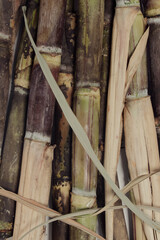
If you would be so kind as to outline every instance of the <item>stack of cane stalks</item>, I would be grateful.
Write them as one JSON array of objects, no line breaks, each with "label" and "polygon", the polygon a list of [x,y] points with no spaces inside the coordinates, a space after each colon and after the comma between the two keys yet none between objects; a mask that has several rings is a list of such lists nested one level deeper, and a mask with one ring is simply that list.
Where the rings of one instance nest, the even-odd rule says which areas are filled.
[{"label": "stack of cane stalks", "polygon": [[[160,4],[155,0],[92,0],[12,0],[1,0],[0,5],[1,12],[0,21],[0,161],[0,239],[6,239],[12,236],[14,240],[44,240],[49,239],[60,240],[91,240],[97,238],[111,240],[130,240],[123,213],[122,206],[112,206],[112,210],[104,208],[106,213],[97,217],[97,210],[105,205],[110,205],[115,196],[110,184],[105,182],[75,134],[70,128],[70,124],[56,99],[48,79],[44,72],[48,68],[41,69],[41,62],[38,56],[34,54],[26,23],[22,19],[22,4],[27,7],[26,13],[29,30],[43,59],[48,65],[52,75],[66,100],[85,132],[98,159],[104,166],[112,181],[118,185],[116,175],[122,140],[124,138],[130,180],[140,179],[141,175],[146,176],[160,170],[158,141],[160,137],[160,117],[159,70],[160,50],[159,46],[160,22]],[[154,174],[134,186],[130,194],[131,201],[136,205],[146,206],[142,212],[155,222],[160,222],[160,213],[146,208],[148,207],[160,207],[160,197],[159,190],[160,178],[159,174]],[[132,214],[133,233],[130,231],[130,238],[138,240],[160,240],[160,233],[149,226],[146,222],[142,222],[136,215]],[[53,217],[54,223],[50,225],[51,231],[47,230],[46,225],[47,217]],[[118,201],[115,205],[122,205],[124,202]],[[83,209],[83,214],[78,213]],[[148,28],[147,23],[150,27],[150,33]]]}]

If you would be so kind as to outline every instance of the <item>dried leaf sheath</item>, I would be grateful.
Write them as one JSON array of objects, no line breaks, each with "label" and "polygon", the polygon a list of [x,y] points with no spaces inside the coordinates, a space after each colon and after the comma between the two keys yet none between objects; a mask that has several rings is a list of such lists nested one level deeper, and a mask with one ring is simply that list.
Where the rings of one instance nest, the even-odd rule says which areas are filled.
[{"label": "dried leaf sheath", "polygon": [[[121,138],[122,128],[122,113],[124,105],[124,95],[126,76],[126,69],[128,56],[129,40],[131,27],[136,16],[138,12],[138,8],[134,7],[130,8],[128,7],[122,8],[116,8],[113,26],[112,40],[111,59],[110,74],[108,94],[106,118],[107,118],[106,122],[105,145],[105,149],[104,164],[107,171],[114,182],[115,182],[116,173],[118,160],[120,151]],[[106,213],[106,236],[109,240],[113,238],[113,212],[108,212],[110,213]],[[105,195],[105,199],[106,203],[111,200],[114,194],[110,187],[106,183]]]},{"label": "dried leaf sheath", "polygon": [[[48,203],[51,180],[51,165],[47,166],[47,160],[51,164],[53,151],[53,147],[48,147],[51,141],[51,137],[53,121],[55,98],[41,70],[36,58],[35,57],[31,80],[27,119],[27,123],[23,154],[22,165],[23,165],[21,174],[20,183],[19,194],[36,200],[41,203],[42,201],[46,206]],[[65,1],[63,0],[57,2],[52,0],[46,2],[42,0],[40,4],[40,13],[38,31],[37,40],[37,44],[42,54],[49,66],[56,80],[57,80],[60,66],[61,54],[61,47],[63,28],[65,8]],[[21,205],[17,204],[15,225],[14,232],[14,239],[16,240],[25,233],[25,232],[33,227],[32,222],[35,226],[39,221],[39,217],[37,217],[37,213],[30,212],[30,219],[27,220],[26,215],[26,210],[25,206],[21,212]],[[44,239],[45,237],[45,229],[41,228],[37,232],[30,234],[29,238],[25,239]],[[43,161],[45,166],[44,171],[47,174],[40,178],[37,177],[37,169],[43,166]],[[32,195],[32,189],[36,189],[35,195]],[[44,155],[48,148],[49,156]],[[40,158],[36,159],[39,151]],[[24,225],[20,224],[20,220],[24,223]],[[46,219],[42,218],[41,222]],[[33,171],[32,175],[29,173]],[[29,186],[28,182],[31,183]],[[35,234],[37,234],[35,238]]]},{"label": "dried leaf sheath", "polygon": [[[135,169],[131,167],[130,166],[130,171],[134,171],[131,174],[132,178],[134,174],[134,177],[138,175],[141,170],[142,172],[144,168],[146,172],[147,171],[150,172],[154,164],[156,165],[157,160],[148,153],[150,148],[147,144],[144,143],[144,148],[146,148],[147,153],[150,160],[146,160],[145,154],[142,150],[141,154],[145,155],[141,155],[141,159],[137,157],[137,161],[139,161],[139,164],[135,165]],[[137,188],[134,190],[136,203],[137,202],[141,202],[143,205],[143,202],[147,200],[143,199],[148,195],[148,199],[149,203],[148,204],[152,205],[153,203],[153,199],[156,198],[159,199],[158,195],[155,197],[152,188],[156,187],[152,185],[157,184],[153,182],[152,182],[151,186],[149,181],[147,186],[147,182],[143,188]],[[132,93],[130,97],[135,98],[136,98],[140,97],[142,100],[139,99],[139,102],[143,100],[143,96],[147,96],[147,81],[145,85],[144,79],[148,80],[146,79],[144,74],[140,75],[137,74],[136,78],[137,78],[138,87],[139,86],[137,90],[135,84],[132,84],[130,88],[132,91]],[[159,239],[159,234],[157,233],[155,234],[152,229],[145,225],[144,226],[144,230],[146,238],[147,239]],[[139,145],[140,145],[142,149],[142,137],[138,139],[138,133],[137,133],[136,145],[134,151],[136,152],[138,144]],[[154,145],[151,145],[155,152],[157,151],[156,149],[157,141],[155,136],[154,142],[151,143]],[[144,71],[146,63],[144,62],[143,61],[140,67],[141,68],[141,72]],[[150,130],[146,128],[144,133],[143,131],[145,130],[140,130],[141,131],[141,135],[143,134],[147,135]],[[154,83],[155,79],[153,77],[153,83],[149,82],[149,87],[153,88],[155,87]],[[133,139],[129,139],[129,145],[134,144]],[[157,88],[156,86],[156,88],[155,94],[153,90],[152,95],[154,100],[154,93],[156,97]],[[131,158],[130,153],[128,160],[129,161],[133,160],[133,155]],[[136,239],[139,239],[138,232],[137,230],[136,233]],[[149,103],[147,105],[146,103],[146,108],[150,109]],[[153,66],[151,64],[151,66],[156,68],[156,64],[155,62]],[[136,118],[137,120],[136,114],[133,120],[137,121]],[[129,134],[127,128],[126,129],[126,134]],[[150,32],[150,36],[153,36],[153,33]],[[137,105],[137,112],[140,111]],[[150,4],[151,2],[152,1],[148,1],[148,3]],[[144,91],[145,87],[146,84],[146,91]],[[141,121],[144,121],[142,116],[141,115],[142,119]],[[140,123],[139,125],[139,129],[141,128]],[[154,132],[156,130],[152,127]],[[159,168],[158,164],[157,163],[157,168]],[[159,219],[159,216],[157,216],[157,219]],[[153,115],[152,111],[150,114]],[[154,120],[152,119],[149,120],[152,121]],[[142,165],[143,163],[143,168],[141,167]],[[152,217],[152,213],[150,212],[150,213]],[[152,125],[155,124],[152,122]],[[126,145],[128,145],[127,143],[126,141]],[[150,197],[149,199],[149,195],[150,193]],[[149,11],[148,14],[150,14]],[[146,123],[147,125],[147,120]],[[135,128],[133,131],[134,132]]]},{"label": "dried leaf sheath", "polygon": [[[129,89],[126,96],[127,99],[140,98],[148,95],[148,86],[147,69],[147,65],[146,50],[139,65],[137,71],[132,80],[130,84]],[[131,57],[131,55],[135,49],[143,34],[145,30],[147,24],[141,12],[140,11],[138,15],[137,15],[132,27],[130,35],[129,52],[129,57]],[[133,220],[134,224],[133,229],[134,238],[137,239],[145,239],[144,231],[142,222],[133,214]],[[134,196],[134,194],[131,194],[133,202],[136,203]]]},{"label": "dried leaf sheath", "polygon": [[[148,85],[147,66],[147,58],[146,49],[141,60],[141,61],[137,69],[136,73],[133,78],[129,86],[129,88],[126,97],[129,98],[136,98],[140,97],[145,96],[148,94]],[[147,23],[146,18],[144,18],[141,12],[139,12],[135,19],[135,20],[132,27],[130,35],[129,50],[129,58],[130,58],[134,51],[137,45],[146,29]]]},{"label": "dried leaf sheath", "polygon": [[[126,150],[131,177],[133,179],[140,175],[156,171],[156,170],[160,169],[159,156],[158,151],[158,147],[155,128],[153,112],[149,96],[144,98],[137,99],[127,102],[124,112],[124,122],[126,145]],[[139,185],[134,191],[135,199],[137,204],[152,205],[159,207],[160,197],[158,188],[159,188],[160,177],[157,174],[150,179],[148,179],[141,183]],[[144,227],[146,238],[150,240],[159,239],[159,234],[154,232],[151,228],[144,224]],[[158,221],[160,220],[160,216],[158,212],[154,215],[151,211],[144,210],[149,216],[154,217]]]},{"label": "dried leaf sheath", "polygon": [[[53,147],[46,144],[47,143],[26,139],[25,140],[23,155],[23,159],[21,177],[19,189],[19,194],[23,196],[27,197],[43,204],[47,206],[48,204],[48,198],[50,191],[51,174],[53,155]],[[35,226],[45,221],[46,217],[43,215],[38,213],[33,210],[18,203],[17,205],[15,226],[14,227],[14,232],[13,239],[17,240],[21,236]],[[40,227],[25,238],[25,240],[30,239],[45,239],[46,232],[45,227]],[[33,161],[34,158],[34,163]]]},{"label": "dried leaf sheath", "polygon": [[[33,51],[29,40],[26,31],[24,31],[21,41],[21,43],[17,63],[17,73],[14,81],[15,85],[13,92],[12,100],[9,113],[5,139],[3,151],[2,162],[0,168],[0,186],[14,192],[18,192],[18,186],[22,153],[22,148],[24,137],[26,118],[26,112],[28,96],[29,79],[33,60]],[[1,211],[0,219],[6,226],[7,222],[13,225],[13,223],[15,212],[15,203],[9,199],[4,198],[0,198],[0,213]],[[38,11],[38,2],[34,0],[33,2],[32,0],[28,2],[28,8],[27,17],[32,35],[35,39],[37,23]],[[2,230],[4,237],[7,232],[4,227]],[[1,223],[1,228],[3,225]]]}]

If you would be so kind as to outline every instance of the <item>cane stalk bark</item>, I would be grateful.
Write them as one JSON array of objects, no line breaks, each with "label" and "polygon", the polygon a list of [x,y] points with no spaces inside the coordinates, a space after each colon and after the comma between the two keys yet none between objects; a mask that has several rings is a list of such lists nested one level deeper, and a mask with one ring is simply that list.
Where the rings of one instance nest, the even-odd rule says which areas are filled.
[{"label": "cane stalk bark", "polygon": [[[78,119],[84,128],[90,140],[95,152],[98,156],[99,132],[100,97],[100,73],[102,50],[103,23],[104,19],[104,1],[94,1],[88,0],[86,1],[78,0],[78,10],[77,14],[78,22],[76,49],[76,73],[75,77],[76,85],[76,90],[74,95],[73,106],[74,111]],[[97,205],[96,198],[97,172],[90,159],[83,149],[76,137],[73,134],[72,145],[72,183],[71,206],[71,210],[72,212],[77,210],[95,207]],[[97,217],[86,217],[78,220],[81,223],[96,232],[96,227]],[[79,230],[71,228],[70,237],[72,239],[93,239],[82,233]],[[95,32],[95,25],[97,27]]]},{"label": "cane stalk bark", "polygon": [[[5,140],[3,144],[3,156],[1,156],[0,175],[0,186],[4,187],[9,190],[16,192],[18,187],[19,172],[22,147],[23,135],[24,130],[20,130],[24,128],[25,122],[25,117],[24,117],[26,105],[26,100],[27,100],[25,92],[24,90],[18,91],[15,87],[12,99],[11,109],[9,114],[7,127],[5,135]],[[3,104],[3,111],[0,106],[2,120],[3,119],[0,123],[0,141],[2,144],[3,133],[5,122],[5,116],[7,111],[9,87],[12,73],[11,65],[9,68],[9,63],[13,66],[13,58],[15,43],[16,34],[18,30],[17,28],[20,24],[18,23],[17,14],[20,1],[12,1],[12,3],[6,2],[1,1],[1,4],[7,8],[2,12],[2,16],[3,20],[1,23],[5,24],[4,28],[6,36],[4,34],[3,37],[6,37],[6,45],[3,46],[2,56],[3,56],[1,68],[3,72],[1,76],[0,82],[2,84],[0,88],[3,93],[1,94],[2,100],[0,97],[0,105]],[[11,236],[13,228],[13,224],[15,208],[15,203],[8,199],[0,198],[0,238],[5,238]],[[24,45],[22,42],[19,53],[19,58],[23,50]],[[28,16],[32,17],[31,13],[33,9],[30,9]],[[15,26],[10,25],[13,20],[15,22]],[[17,62],[18,66],[20,62],[20,58]],[[3,59],[5,62],[5,69],[3,69],[4,65]],[[24,78],[28,77],[28,75],[24,74]],[[7,18],[12,16],[12,20]],[[11,45],[11,38],[13,43]],[[32,19],[35,24],[35,20]],[[24,41],[24,35],[22,39]],[[34,32],[36,30],[33,28]]]},{"label": "cane stalk bark", "polygon": [[[125,7],[125,1],[117,1],[117,5],[115,11],[115,15],[113,25],[111,56],[110,76],[109,80],[108,97],[107,101],[106,120],[105,144],[104,161],[104,165],[112,180],[115,182],[117,167],[120,152],[122,129],[122,113],[124,105],[124,95],[126,80],[126,69],[128,57],[129,44],[130,32],[135,18],[139,10],[137,2],[132,1]],[[111,212],[106,212],[106,236],[109,240],[113,240],[113,211],[109,211]],[[105,192],[105,199],[106,203],[111,200],[114,195],[114,193],[107,183],[106,185]]]},{"label": "cane stalk bark", "polygon": [[160,85],[160,81],[159,76],[160,72],[158,66],[160,49],[159,48],[159,41],[158,41],[160,34],[160,16],[159,18],[160,12],[160,5],[159,1],[147,0],[144,6],[144,11],[147,18],[148,24],[150,27],[150,32],[148,44],[148,62],[149,82],[149,94],[151,95],[151,99],[153,107],[157,132],[157,134],[159,145],[159,150],[160,148],[160,95],[159,91]]},{"label": "cane stalk bark", "polygon": [[[102,60],[101,72],[100,87],[100,113],[99,134],[99,157],[103,165],[104,161],[104,155],[105,129],[105,119],[107,92],[108,83],[109,75],[110,57],[111,51],[111,43],[112,27],[113,23],[114,7],[114,1],[110,0],[109,1],[105,1],[104,20],[103,37]],[[103,207],[105,203],[104,188],[104,182],[103,177],[99,173],[98,171],[97,190],[97,203],[98,207]],[[98,215],[98,218],[100,230],[105,237],[105,219],[104,213],[100,215]]]},{"label": "cane stalk bark", "polygon": [[[53,146],[50,146],[51,140],[53,121],[55,101],[55,98],[40,68],[37,58],[35,58],[31,78],[30,90],[28,108],[26,130],[23,151],[22,164],[19,189],[18,191],[20,195],[27,197],[48,206],[48,204],[51,182],[51,174],[53,154]],[[65,0],[55,1],[47,1],[42,0],[40,3],[39,21],[37,37],[37,45],[42,55],[45,59],[49,66],[55,79],[57,80],[61,61],[61,49],[63,30],[66,2]],[[16,211],[16,215],[13,239],[17,239],[33,227],[45,221],[45,217],[28,208],[21,205],[22,204],[17,204]],[[28,235],[25,239],[45,239],[46,231],[45,227],[41,227]]]},{"label": "cane stalk bark", "polygon": [[[6,131],[6,137],[5,137],[2,161],[0,169],[0,186],[14,192],[17,192],[19,179],[22,153],[23,142],[25,129],[26,116],[26,112],[28,96],[29,80],[33,58],[33,51],[29,40],[26,31],[24,30],[21,41],[21,44],[17,59],[16,74],[14,81],[14,87],[12,100],[8,120],[8,125]],[[3,222],[7,227],[7,223],[13,225],[13,223],[15,212],[15,203],[9,199],[4,198],[0,198],[0,215],[1,227]],[[30,0],[28,3],[28,8],[27,17],[29,24],[30,30],[35,40],[37,26],[38,14],[38,1]],[[2,229],[4,236],[6,231],[8,230]]]},{"label": "cane stalk bark", "polygon": [[0,63],[1,61],[0,70],[0,116],[1,114],[0,121],[0,157],[1,159],[1,155],[3,139],[5,123],[7,105],[8,101],[9,85],[9,65],[10,53],[9,49],[10,43],[11,33],[11,29],[9,24],[10,18],[12,14],[12,3],[9,1],[1,1],[0,4],[1,13],[0,20]]},{"label": "cane stalk bark", "polygon": [[[63,113],[58,104],[56,104],[55,110],[56,114],[55,119],[55,142],[54,140],[56,146],[53,164],[53,208],[62,214],[67,214],[70,210],[70,202],[71,180],[71,130],[69,125]],[[72,8],[68,6],[71,1],[67,1],[67,5],[65,23],[65,30],[63,35],[62,52],[62,58],[60,71],[58,79],[58,84],[62,91],[69,105],[72,106],[72,97],[74,84],[73,75],[74,60],[75,26],[75,14],[68,12]],[[67,225],[59,221],[54,223],[53,224],[53,239],[68,239],[69,229]]]},{"label": "cane stalk bark", "polygon": [[14,1],[6,0],[2,0],[0,3],[1,14],[0,17],[0,63],[1,61],[0,68],[0,160],[1,158],[3,146],[3,142],[5,127],[7,108],[8,106],[9,92],[12,77],[12,73],[14,54],[15,45],[18,29],[20,25],[19,8],[21,4],[25,3],[25,0],[12,0]]}]

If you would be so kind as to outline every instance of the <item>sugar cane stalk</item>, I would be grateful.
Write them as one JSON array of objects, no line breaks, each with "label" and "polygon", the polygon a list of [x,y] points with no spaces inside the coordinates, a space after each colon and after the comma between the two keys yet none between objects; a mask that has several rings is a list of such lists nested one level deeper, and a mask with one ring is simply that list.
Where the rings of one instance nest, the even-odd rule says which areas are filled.
[{"label": "sugar cane stalk", "polygon": [[[70,209],[70,201],[71,179],[71,130],[67,121],[63,113],[58,104],[57,103],[55,109],[56,113],[55,124],[55,144],[56,146],[54,159],[53,164],[53,208],[62,214],[68,213]],[[67,101],[70,106],[72,105],[73,81],[73,62],[74,58],[75,26],[75,15],[66,11],[65,32],[64,30],[62,49],[62,56],[61,67],[58,79],[58,84],[65,96]],[[69,229],[67,225],[63,223],[58,221],[53,224],[53,239],[68,239]],[[70,0],[66,2],[69,4]]]},{"label": "sugar cane stalk", "polygon": [[[160,168],[157,140],[152,107],[150,101],[150,97],[146,97],[138,98],[128,101],[125,107],[124,114],[124,123],[126,144],[126,151],[131,178],[132,179],[140,175],[156,171]],[[159,207],[159,201],[160,197],[159,195],[158,186],[160,181],[160,177],[155,175],[150,179],[145,180],[144,182],[140,183],[138,187],[134,189],[134,193],[135,199],[137,204],[149,205],[153,205]],[[159,239],[159,233],[156,232],[151,228],[144,223],[144,230],[146,239]],[[158,213],[153,213],[150,211],[144,210],[149,216],[159,222],[160,217]]]},{"label": "sugar cane stalk", "polygon": [[147,0],[145,5],[144,8],[145,14],[148,20],[148,24],[150,27],[150,32],[148,44],[148,53],[149,59],[148,63],[149,81],[149,94],[151,95],[151,99],[153,107],[158,138],[159,146],[159,150],[160,148],[160,95],[159,91],[160,87],[160,82],[159,75],[160,73],[159,68],[157,63],[158,63],[160,57],[159,41],[158,41],[160,33],[160,16],[159,18],[160,12],[160,5],[159,1]]},{"label": "sugar cane stalk", "polygon": [[[129,89],[126,99],[127,101],[124,112],[125,143],[129,169],[132,180],[133,179],[142,174],[149,173],[156,170],[160,168],[158,152],[158,148],[153,117],[153,112],[150,100],[148,96],[148,90],[146,54],[145,54],[135,76],[134,77]],[[157,205],[159,200],[158,191],[156,194],[157,184],[160,178],[156,176],[139,184],[139,186],[134,189],[134,196],[136,204],[144,204],[150,205],[154,204]],[[134,232],[135,234],[134,239],[159,239],[159,234],[154,232],[152,229],[145,224],[142,224],[135,216],[135,228]],[[133,26],[131,34],[130,48],[131,52],[134,50],[134,47],[138,42],[145,29],[145,24],[142,15],[138,15]],[[151,218],[155,217],[158,221],[159,219],[158,213],[154,215],[151,211],[149,212],[145,211]],[[139,32],[136,30],[139,29]]]},{"label": "sugar cane stalk", "polygon": [[[147,72],[147,68],[146,51],[145,53],[134,77],[130,85],[129,89],[127,93],[127,99],[130,98],[141,98],[148,95],[148,83]],[[139,13],[136,18],[132,27],[130,36],[129,53],[129,57],[130,57],[143,34],[145,30],[146,26],[146,21],[143,17],[142,13]],[[133,231],[134,235],[134,239],[145,239],[145,236],[142,223],[139,220],[134,214],[133,217],[134,228]],[[132,194],[131,193],[131,197],[132,201],[136,203],[137,197]],[[130,173],[132,179],[133,177],[133,176],[131,172]],[[130,168],[128,169],[131,171],[134,169]]]},{"label": "sugar cane stalk", "polygon": [[[74,96],[73,108],[76,115],[86,132],[91,142],[94,151],[98,154],[99,133],[99,123],[100,101],[100,69],[102,50],[102,44],[104,13],[104,5],[103,1],[94,1],[88,0],[86,1],[78,0],[78,28],[76,58],[76,90]],[[73,134],[72,151],[72,184],[71,207],[71,211],[75,211],[81,209],[96,207],[96,194],[97,176],[97,172],[90,159],[83,149],[78,140],[77,140]],[[82,224],[95,231],[96,229],[96,217],[87,217],[79,220]],[[76,229],[71,229],[70,236],[71,239],[92,239]],[[96,32],[94,29],[97,25]]]},{"label": "sugar cane stalk", "polygon": [[0,17],[0,63],[1,61],[0,70],[0,160],[1,158],[3,147],[3,142],[5,127],[7,108],[8,107],[9,91],[10,87],[12,78],[12,73],[14,57],[14,52],[16,39],[18,30],[21,23],[19,16],[19,8],[21,4],[25,3],[26,0],[12,0],[14,1],[6,0],[2,0],[0,3],[1,14]]},{"label": "sugar cane stalk", "polygon": [[[14,81],[14,86],[15,84],[12,100],[10,112],[9,111],[8,123],[4,145],[3,151],[2,162],[0,168],[0,186],[17,193],[19,179],[23,140],[24,136],[26,117],[26,113],[28,94],[29,80],[33,58],[33,51],[29,40],[26,31],[24,31],[21,41],[20,49],[17,60],[16,75]],[[3,226],[12,225],[13,227],[13,223],[15,211],[15,203],[9,199],[4,198],[0,198],[0,215],[1,227],[0,232],[3,232],[4,238],[7,233],[7,229],[3,228]],[[30,0],[28,3],[28,9],[27,16],[29,24],[30,30],[35,39],[37,25],[38,13],[38,0]]]},{"label": "sugar cane stalk", "polygon": [[[50,192],[53,152],[53,146],[50,146],[54,112],[55,98],[41,70],[36,58],[35,57],[31,80],[28,109],[27,118],[27,122],[23,153],[21,173],[19,190],[19,194],[34,200],[43,204],[48,205],[49,194]],[[58,75],[61,61],[61,46],[63,30],[66,0],[55,1],[51,0],[47,1],[42,0],[40,4],[39,23],[37,37],[37,44],[39,49],[49,66],[55,79],[58,79]],[[45,217],[28,208],[21,205],[22,204],[17,204],[16,215],[13,239],[17,240],[21,236],[35,226],[45,221]],[[46,229],[41,227],[28,235],[27,239],[45,239]]]},{"label": "sugar cane stalk", "polygon": [[[81,209],[91,208],[96,207],[96,189],[97,181],[96,183],[97,176],[97,172],[87,155],[84,151],[78,140],[73,135],[73,143],[72,147],[73,151],[72,162],[72,184],[71,207],[71,212],[77,211]],[[95,152],[98,154],[99,127],[99,122],[100,100],[100,94],[99,89],[95,88],[80,88],[75,92],[74,99],[74,106],[73,108],[76,115],[80,122],[85,128],[89,137],[90,137],[92,146]],[[97,217],[86,217],[77,221],[94,231],[96,231],[96,225]],[[85,239],[86,235],[76,229],[71,229],[70,235],[71,239]]]},{"label": "sugar cane stalk", "polygon": [[2,146],[3,140],[4,130],[6,114],[7,105],[8,101],[9,81],[9,65],[10,53],[9,48],[10,44],[11,30],[9,24],[10,18],[12,14],[12,5],[10,1],[1,1],[0,4],[1,13],[0,20],[0,63],[1,61],[0,68],[0,116],[1,114],[0,121],[0,159],[1,157]]},{"label": "sugar cane stalk", "polygon": [[[102,60],[100,90],[100,106],[101,106],[100,110],[100,114],[99,135],[99,153],[101,162],[103,163],[104,155],[104,142],[105,116],[106,106],[107,92],[109,73],[110,60],[111,42],[112,26],[113,22],[114,8],[114,1],[110,0],[106,0],[105,3],[104,20],[103,39]],[[104,205],[105,200],[104,191],[104,181],[102,176],[101,176],[98,171],[97,196],[97,201],[98,207],[103,207]],[[100,215],[98,215],[99,225],[104,236],[105,235],[104,218],[104,214]]]},{"label": "sugar cane stalk", "polygon": [[[124,94],[126,78],[126,68],[127,64],[129,43],[130,33],[131,28],[135,18],[138,12],[137,1],[129,2],[127,6],[125,6],[126,2],[117,0],[117,6],[115,11],[115,15],[113,25],[112,41],[111,58],[110,75],[109,84],[107,105],[106,118],[106,126],[105,143],[104,164],[107,171],[114,182],[115,182],[116,173],[119,156],[121,143],[122,125],[122,114],[124,103]],[[113,211],[106,212],[106,236],[109,240],[113,240]],[[106,183],[105,195],[105,199],[106,203],[111,200],[114,194],[110,187]],[[123,51],[123,54],[120,53]]]}]

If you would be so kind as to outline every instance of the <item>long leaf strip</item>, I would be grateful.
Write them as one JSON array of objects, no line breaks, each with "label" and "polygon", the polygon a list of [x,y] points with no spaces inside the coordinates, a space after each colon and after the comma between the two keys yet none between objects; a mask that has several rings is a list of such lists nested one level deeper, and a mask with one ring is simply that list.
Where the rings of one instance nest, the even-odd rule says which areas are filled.
[{"label": "long leaf strip", "polygon": [[[73,213],[67,214],[68,215],[63,215],[63,219],[62,217],[59,213],[39,203],[14,193],[6,190],[0,187],[0,195],[11,199],[25,205],[25,206],[29,207],[38,212],[47,216],[52,217],[57,217],[55,218],[50,220],[39,225],[38,225],[32,229],[23,236],[22,237],[26,236],[32,231],[39,227],[47,224],[57,220],[60,220],[70,225],[78,228],[93,236],[96,233],[94,233],[86,228],[82,225],[78,223],[71,219],[69,218],[77,218],[81,216],[83,217],[84,215],[88,214],[97,215],[104,211],[113,210],[124,208],[126,208],[126,206],[113,206],[114,204],[118,199],[119,198],[115,195],[113,199],[103,208],[99,210],[100,209],[92,209],[84,210]],[[141,182],[155,174],[159,173],[159,171],[156,171],[156,172],[140,176],[133,180],[128,183],[122,190],[124,194],[131,190],[132,188]],[[159,208],[150,206],[137,206],[138,208],[151,210],[159,212],[160,210]]]},{"label": "long leaf strip", "polygon": [[[0,188],[0,195],[6,197],[7,197],[20,203],[42,214],[53,218],[54,216],[54,220],[52,222],[55,221],[60,220],[72,226],[76,227],[85,232],[95,237],[97,237],[100,239],[105,240],[101,236],[89,229],[77,222],[71,219],[68,218],[72,217],[81,216],[87,214],[93,214],[98,209],[87,210],[76,213],[73,213],[69,215],[65,215],[63,216],[59,213],[35,201],[24,197],[14,193],[6,190],[2,188]],[[19,240],[24,238],[26,236],[31,232],[39,227],[47,224],[51,222],[49,222],[45,222],[36,226],[22,236]]]},{"label": "long leaf strip", "polygon": [[[160,171],[156,171],[156,172],[148,174],[145,174],[140,176],[135,179],[134,179],[127,184],[121,191],[125,194],[134,188],[136,185],[145,180],[148,178],[149,178],[155,174],[159,173]],[[112,200],[108,202],[109,203],[97,212],[94,214],[97,215],[105,211],[116,203],[116,200],[117,202],[119,198],[115,195],[112,199]]]},{"label": "long leaf strip", "polygon": [[131,211],[135,214],[143,221],[149,225],[155,230],[159,232],[160,232],[160,224],[156,222],[153,221],[149,218],[130,201],[116,185],[111,179],[102,164],[101,164],[93,150],[87,135],[69,106],[63,94],[59,88],[47,64],[44,59],[39,52],[35,44],[29,31],[29,30],[25,13],[26,9],[27,8],[23,6],[22,8],[23,12],[26,30],[27,32],[38,60],[45,77],[47,80],[64,114],[66,118],[78,139],[89,156],[101,174],[111,187],[116,194]]},{"label": "long leaf strip", "polygon": [[[60,216],[61,214],[52,209],[51,209],[47,207],[42,204],[35,201],[19,195],[10,191],[5,190],[4,188],[0,187],[0,194],[1,196],[9,198],[22,204],[33,209],[33,210],[37,211],[42,214],[49,217],[54,217],[59,215]],[[131,181],[122,189],[123,193],[125,194],[131,190],[138,184],[154,175],[158,173],[160,173],[159,171],[156,171],[156,172],[148,174],[142,175]],[[90,209],[77,212],[76,212],[78,217],[79,216],[79,212],[81,212],[81,215],[89,214],[93,214],[97,215],[106,210],[110,207],[114,205],[114,204],[119,198],[115,195],[112,201],[103,208],[100,210],[96,208],[97,209]]]}]

